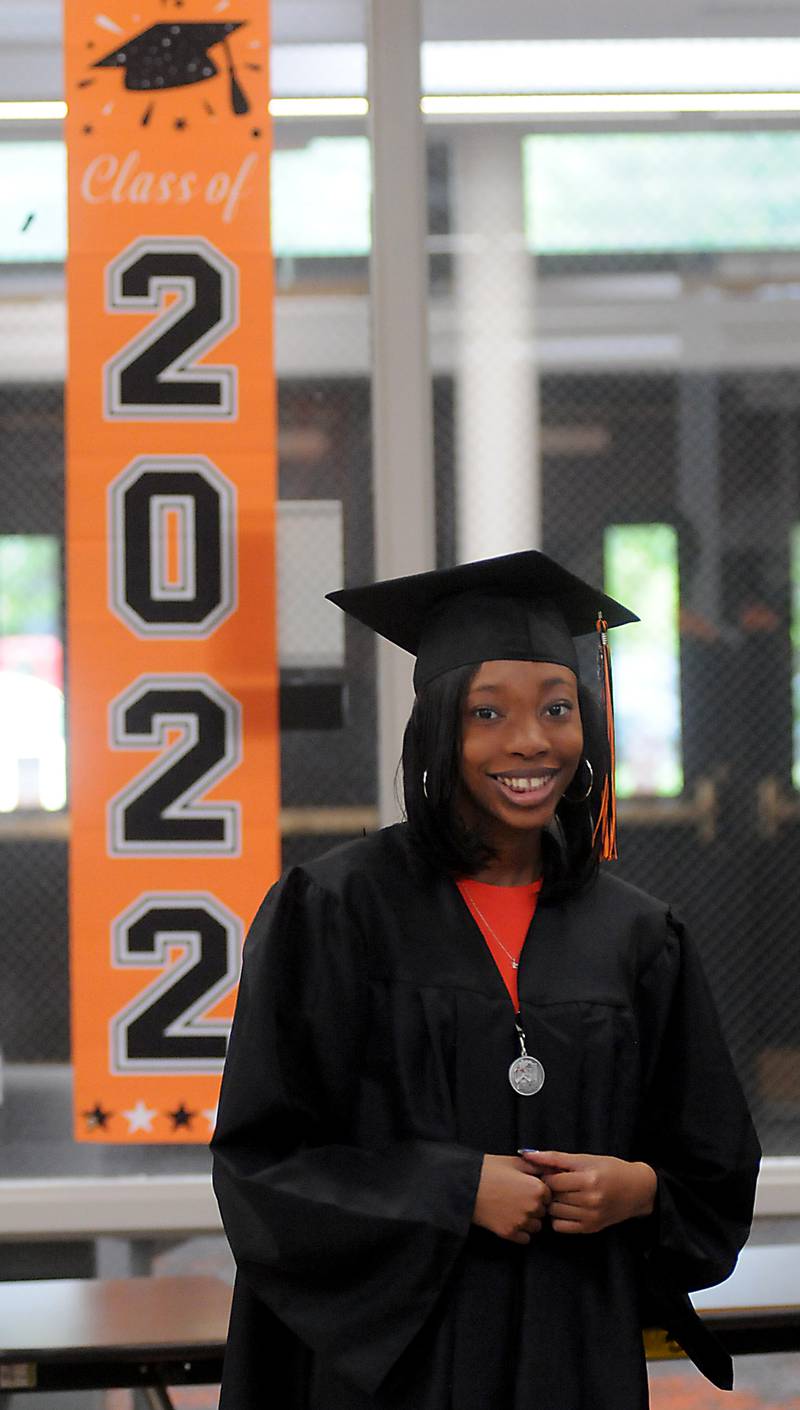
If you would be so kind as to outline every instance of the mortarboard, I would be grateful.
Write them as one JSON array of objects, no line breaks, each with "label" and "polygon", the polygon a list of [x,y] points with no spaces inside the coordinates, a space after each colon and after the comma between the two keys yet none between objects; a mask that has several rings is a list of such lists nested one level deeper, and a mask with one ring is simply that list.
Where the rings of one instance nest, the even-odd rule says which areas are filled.
[{"label": "mortarboard", "polygon": [[531,550],[328,593],[328,599],[379,634],[417,657],[413,680],[416,691],[446,671],[488,660],[534,660],[562,664],[579,673],[573,637],[596,633],[599,640],[599,665],[612,769],[597,824],[603,835],[603,856],[616,856],[613,781],[614,738],[612,690],[606,628],[638,621],[636,615],[544,554]]},{"label": "mortarboard", "polygon": [[598,619],[610,627],[638,621],[637,616],[539,551],[531,550],[328,593],[328,599],[377,633],[418,657],[413,677],[416,690],[446,670],[491,659],[549,660],[578,671],[573,637],[596,632]]},{"label": "mortarboard", "polygon": [[95,63],[92,67],[121,67],[125,69],[125,88],[138,91],[157,92],[203,81],[217,74],[218,68],[208,51],[217,44],[223,44],[231,83],[231,101],[234,112],[241,114],[249,111],[249,103],[238,82],[227,42],[228,36],[243,25],[243,20],[216,23],[173,22],[156,24],[136,35]]}]

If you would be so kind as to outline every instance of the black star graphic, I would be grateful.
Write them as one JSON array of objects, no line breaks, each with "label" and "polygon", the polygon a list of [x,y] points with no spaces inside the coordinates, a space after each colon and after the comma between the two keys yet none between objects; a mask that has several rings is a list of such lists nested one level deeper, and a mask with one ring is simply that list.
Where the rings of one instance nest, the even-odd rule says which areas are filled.
[{"label": "black star graphic", "polygon": [[180,117],[175,120],[174,125],[175,129],[181,130],[186,128],[187,122],[185,118],[180,118]]},{"label": "black star graphic", "polygon": [[82,1114],[87,1123],[88,1130],[105,1129],[108,1121],[115,1114],[110,1111],[104,1111],[99,1102],[97,1102],[92,1110],[83,1112]]},{"label": "black star graphic", "polygon": [[181,1128],[190,1128],[193,1119],[197,1114],[186,1109],[182,1101],[176,1110],[168,1113],[168,1115],[173,1124],[173,1130],[177,1130]]}]

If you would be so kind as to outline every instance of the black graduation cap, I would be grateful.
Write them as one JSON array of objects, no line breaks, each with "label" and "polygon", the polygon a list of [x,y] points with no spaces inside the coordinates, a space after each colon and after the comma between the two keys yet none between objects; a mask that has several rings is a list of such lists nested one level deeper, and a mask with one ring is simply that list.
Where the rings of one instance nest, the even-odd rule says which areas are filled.
[{"label": "black graduation cap", "polygon": [[617,857],[614,775],[615,748],[612,680],[606,629],[639,620],[633,612],[538,551],[531,550],[330,593],[328,599],[385,638],[417,656],[413,682],[416,690],[446,671],[488,660],[545,661],[563,665],[579,673],[574,637],[596,632],[599,645],[598,660],[609,753],[609,769],[602,781],[594,830],[603,860]]},{"label": "black graduation cap", "polygon": [[577,656],[572,638],[598,631],[598,622],[610,628],[639,620],[625,607],[538,551],[531,550],[333,592],[327,595],[332,602],[382,636],[417,656],[413,682],[417,690],[438,675],[457,667],[493,659],[545,660],[568,666],[577,673]]},{"label": "black graduation cap", "polygon": [[218,68],[208,51],[220,43],[224,45],[227,66],[231,82],[231,99],[234,112],[240,114],[249,111],[249,103],[238,81],[227,42],[228,36],[243,25],[244,21],[229,21],[217,23],[176,22],[154,24],[96,62],[92,67],[123,67],[125,71],[125,87],[132,90],[154,92],[188,85],[206,80],[217,74]]}]

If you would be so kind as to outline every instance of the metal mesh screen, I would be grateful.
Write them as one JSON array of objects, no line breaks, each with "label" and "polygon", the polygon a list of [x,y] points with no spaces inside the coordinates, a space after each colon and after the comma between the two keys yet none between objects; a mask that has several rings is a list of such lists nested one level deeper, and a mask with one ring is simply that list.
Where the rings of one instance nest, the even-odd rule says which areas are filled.
[{"label": "metal mesh screen", "polygon": [[[464,213],[485,220],[479,199],[482,164],[492,160],[491,141],[470,144],[463,133],[436,137],[428,156],[431,195],[431,344],[434,376],[437,554],[442,565],[462,555],[464,481],[477,465],[499,533],[492,552],[509,548],[535,501],[545,550],[598,581],[603,575],[610,526],[668,524],[675,533],[680,596],[676,678],[678,680],[682,788],[677,796],[626,799],[622,811],[620,874],[673,902],[698,939],[767,1150],[790,1154],[800,1147],[800,1010],[792,882],[800,849],[795,683],[800,372],[790,331],[800,256],[754,251],[550,254],[536,258],[525,244],[519,135],[496,133],[507,145],[490,176],[498,207],[468,241]],[[373,572],[365,265],[335,272],[298,261],[284,276],[299,318],[284,327],[284,370],[280,383],[280,496],[292,504],[327,506],[294,527],[291,552],[333,561],[340,550],[345,581],[367,580]],[[306,621],[296,601],[286,604],[289,647],[281,674],[283,805],[289,812],[283,859],[287,864],[374,825],[376,718],[373,649],[365,635]],[[22,840],[0,843],[5,973],[2,1041],[9,1059],[63,1061],[67,1054],[65,843]],[[0,385],[1,533],[64,533],[61,387],[30,382]],[[466,429],[475,425],[481,356],[497,348],[509,371],[500,403],[480,406],[484,458],[466,465]],[[336,272],[336,294],[348,306],[340,325],[326,304],[324,283]]]},{"label": "metal mesh screen", "polygon": [[64,513],[63,472],[63,390],[59,385],[24,383],[0,385],[0,472],[2,476],[2,494],[0,498],[0,532],[5,534],[52,533],[63,536]]},{"label": "metal mesh screen", "polygon": [[[39,840],[28,837],[11,838],[0,832],[0,893],[3,899],[3,981],[0,985],[0,1046],[7,1061],[66,1060],[69,1048],[66,842]],[[3,476],[0,503],[0,535],[51,534],[63,541],[64,509],[63,474],[63,391],[58,385],[19,383],[0,387],[0,468]]]},{"label": "metal mesh screen", "polygon": [[[345,577],[351,582],[368,580],[372,572],[372,505],[370,483],[370,432],[368,387],[363,379],[318,379],[280,383],[279,396],[280,499],[296,502],[325,501],[341,504]],[[297,722],[289,717],[282,732],[282,798],[285,807],[322,809],[373,805],[375,800],[375,707],[373,649],[362,633],[351,633],[345,628],[346,677],[343,664],[284,668],[281,675],[285,685],[299,687],[309,701],[327,685],[339,693],[340,709],[335,729],[290,727]],[[289,623],[293,622],[300,641],[308,632],[298,603],[287,603]],[[340,627],[340,613],[326,603],[332,636]],[[314,826],[325,827],[325,817],[318,814]],[[305,548],[309,555],[315,550],[313,540]]]},{"label": "metal mesh screen", "polygon": [[[736,280],[737,309],[731,307],[734,261],[671,254],[659,257],[593,257],[528,260],[530,328],[512,395],[536,409],[534,442],[513,452],[518,473],[540,483],[542,547],[591,581],[603,581],[611,526],[669,526],[676,545],[675,689],[679,694],[681,787],[675,797],[645,794],[622,801],[619,874],[675,905],[700,946],[725,1029],[768,1153],[787,1154],[800,1150],[800,986],[793,895],[800,840],[795,727],[798,624],[791,596],[798,572],[800,377],[773,343],[792,294],[791,262],[784,262],[777,285],[770,256],[749,256],[747,289]],[[475,382],[461,378],[454,346],[455,375],[435,387],[440,562],[463,556],[463,474],[459,399]],[[525,514],[528,484],[516,487],[503,464],[487,464],[483,491],[498,531],[490,551],[501,551],[504,521],[517,548],[515,506]],[[495,270],[484,247],[483,262],[457,276],[502,281],[503,251],[495,250]],[[484,415],[513,419],[518,413],[505,401],[493,410],[487,398]],[[665,356],[664,325],[684,330]],[[630,587],[634,609],[649,586],[644,579]],[[463,308],[482,298],[480,289],[457,294]],[[592,680],[591,654],[583,653],[587,678]],[[465,330],[454,318],[454,344]],[[749,341],[732,341],[746,327]]]},{"label": "metal mesh screen", "polygon": [[[431,281],[437,492],[437,545],[440,564],[536,544],[593,582],[607,580],[626,535],[674,546],[674,562],[661,565],[661,621],[674,609],[673,631],[651,645],[650,663],[624,682],[645,733],[674,709],[672,788],[655,742],[641,748],[632,795],[622,801],[619,874],[672,903],[695,934],[767,1152],[787,1154],[800,1150],[800,985],[792,887],[800,850],[800,689],[800,485],[800,370],[791,337],[800,264],[780,172],[797,135],[737,132],[551,133],[528,138],[513,130],[475,126],[453,131],[438,169],[447,173],[450,218],[431,246],[452,259]],[[633,609],[654,605],[651,571],[625,577]],[[581,652],[585,679],[593,679],[591,651]]]},{"label": "metal mesh screen", "polygon": [[68,959],[67,940],[67,843],[30,840],[0,840],[0,893],[3,899],[3,978],[0,987],[0,1046],[7,1062],[67,1061],[69,1053]]},{"label": "metal mesh screen", "polygon": [[[620,873],[674,903],[694,930],[767,1150],[787,1153],[799,1144],[800,1091],[797,1086],[799,992],[791,878],[798,837],[792,792],[792,626],[790,618],[789,529],[798,512],[796,459],[791,456],[799,383],[783,371],[723,375],[691,370],[678,375],[545,376],[542,387],[545,548],[591,574],[602,575],[602,535],[607,523],[670,523],[677,531],[680,571],[679,651],[684,788],[680,799],[646,799],[622,808]],[[548,429],[591,426],[595,436],[574,438],[573,453],[548,454]],[[765,782],[776,800],[771,815],[765,801]]]}]

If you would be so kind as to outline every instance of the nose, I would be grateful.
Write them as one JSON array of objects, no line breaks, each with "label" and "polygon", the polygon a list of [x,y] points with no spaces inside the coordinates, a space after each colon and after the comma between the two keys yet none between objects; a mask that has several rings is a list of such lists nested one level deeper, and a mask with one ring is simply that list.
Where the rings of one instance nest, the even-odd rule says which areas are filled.
[{"label": "nose", "polygon": [[508,743],[509,751],[514,754],[530,758],[549,749],[549,739],[543,723],[536,713],[532,712],[514,720]]}]

